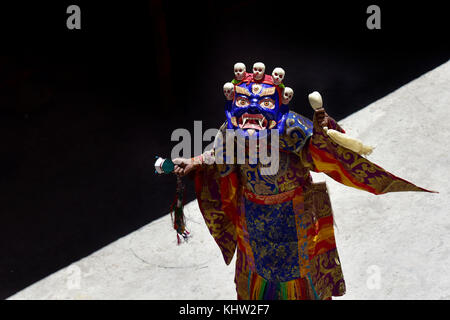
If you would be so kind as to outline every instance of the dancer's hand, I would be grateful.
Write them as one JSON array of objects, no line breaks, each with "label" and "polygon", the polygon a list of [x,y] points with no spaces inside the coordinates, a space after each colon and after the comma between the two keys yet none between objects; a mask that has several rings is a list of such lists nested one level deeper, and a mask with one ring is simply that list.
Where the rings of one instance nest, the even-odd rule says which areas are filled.
[{"label": "dancer's hand", "polygon": [[314,116],[317,122],[315,122],[323,128],[333,129],[337,130],[337,131],[345,133],[345,132],[341,126],[332,118],[327,114],[324,108],[320,108],[315,110]]},{"label": "dancer's hand", "polygon": [[173,172],[177,175],[181,177],[185,176],[191,172],[196,169],[197,165],[193,163],[194,162],[190,159],[180,158],[176,158],[171,161],[175,164]]},{"label": "dancer's hand", "polygon": [[318,124],[323,128],[324,127],[328,127],[329,121],[329,117],[324,108],[319,108],[321,109],[316,109],[314,115],[316,119]]}]

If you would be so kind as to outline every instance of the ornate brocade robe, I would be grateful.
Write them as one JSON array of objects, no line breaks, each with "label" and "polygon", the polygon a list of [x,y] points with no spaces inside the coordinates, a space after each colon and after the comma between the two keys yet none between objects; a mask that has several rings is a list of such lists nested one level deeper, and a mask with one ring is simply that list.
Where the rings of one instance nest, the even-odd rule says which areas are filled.
[{"label": "ornate brocade robe", "polygon": [[[376,194],[398,191],[428,191],[391,174],[358,154],[333,142],[319,126],[303,116],[290,112],[286,122],[285,132],[280,137],[279,170],[275,175],[260,175],[261,164],[218,165],[205,165],[196,172],[195,181],[197,198],[201,212],[210,232],[222,252],[226,264],[230,263],[236,250],[236,262],[235,281],[238,299],[328,299],[332,296],[342,296],[346,289],[335,241],[331,203],[325,183],[313,183],[309,171],[324,172],[340,183]],[[335,121],[331,120],[330,129],[336,129]]]}]

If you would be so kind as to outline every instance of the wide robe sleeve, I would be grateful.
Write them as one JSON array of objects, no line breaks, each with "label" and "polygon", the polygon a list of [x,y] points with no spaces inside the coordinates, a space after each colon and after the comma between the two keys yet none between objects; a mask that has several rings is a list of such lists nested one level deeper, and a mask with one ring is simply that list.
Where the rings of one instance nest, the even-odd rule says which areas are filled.
[{"label": "wide robe sleeve", "polygon": [[[238,222],[236,218],[240,209],[240,204],[238,203],[240,190],[238,178],[233,164],[215,164],[205,165],[195,171],[195,188],[198,204],[203,217],[210,233],[219,247],[221,251],[226,264],[230,264],[237,246],[237,239],[236,226]],[[223,135],[226,128],[226,123],[221,126],[220,130]],[[222,151],[215,148],[216,155],[219,154],[225,156]],[[222,145],[219,149],[223,149]]]},{"label": "wide robe sleeve", "polygon": [[[409,191],[435,192],[427,190],[396,176],[358,154],[334,142],[318,124],[316,119],[313,120],[313,134],[309,141],[307,148],[303,148],[302,157],[303,162],[311,167],[314,172],[323,172],[335,180],[345,185],[370,192],[376,195],[390,192]],[[329,125],[330,129],[340,130],[332,118]]]},{"label": "wide robe sleeve", "polygon": [[197,171],[195,177],[195,188],[198,204],[203,217],[210,233],[213,237],[220,249],[227,265],[231,263],[236,247],[236,231],[233,219],[233,210],[237,210],[236,203],[237,198],[235,193],[238,191],[237,184],[237,177],[233,172],[222,178],[215,165],[210,166],[205,166]]}]

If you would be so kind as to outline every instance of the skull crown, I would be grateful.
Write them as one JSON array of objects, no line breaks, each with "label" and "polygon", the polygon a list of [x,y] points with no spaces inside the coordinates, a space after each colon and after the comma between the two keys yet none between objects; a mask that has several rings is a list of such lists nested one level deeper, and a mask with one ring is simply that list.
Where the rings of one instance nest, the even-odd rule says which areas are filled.
[{"label": "skull crown", "polygon": [[[245,63],[238,62],[234,64],[234,83],[242,81],[247,78],[248,74],[247,75]],[[260,81],[265,79],[265,74],[266,68],[263,62],[255,62],[252,68],[253,76],[253,80]],[[271,76],[273,82],[275,86],[281,85],[285,77],[285,70],[280,67],[276,67],[272,72]]]},{"label": "skull crown", "polygon": [[[246,72],[246,68],[245,64],[241,62],[234,63],[234,78],[232,82],[228,82],[224,84],[223,88],[223,92],[227,100],[233,100],[235,92],[235,85],[242,81],[247,80],[252,78],[257,81],[267,81],[267,78],[265,78],[265,67],[264,63],[260,62],[255,62],[252,68],[253,75]],[[277,67],[273,69],[270,79],[271,78],[273,85],[278,86],[283,89],[281,99],[283,104],[288,104],[292,100],[294,92],[293,92],[292,88],[284,87],[283,82],[285,78],[285,71],[282,67]]]}]

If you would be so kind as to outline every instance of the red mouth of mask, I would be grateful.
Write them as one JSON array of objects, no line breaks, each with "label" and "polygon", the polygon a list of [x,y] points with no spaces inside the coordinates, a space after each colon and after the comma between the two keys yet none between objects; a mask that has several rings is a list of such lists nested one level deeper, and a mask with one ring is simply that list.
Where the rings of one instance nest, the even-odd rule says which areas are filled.
[{"label": "red mouth of mask", "polygon": [[254,114],[244,113],[239,119],[238,124],[239,128],[244,129],[251,129],[262,130],[266,129],[268,121],[266,119],[262,114]]}]

